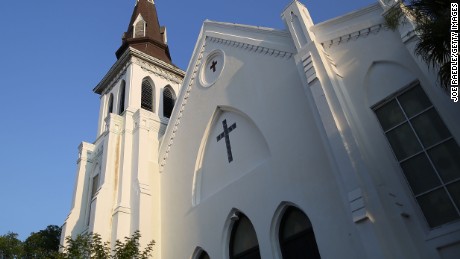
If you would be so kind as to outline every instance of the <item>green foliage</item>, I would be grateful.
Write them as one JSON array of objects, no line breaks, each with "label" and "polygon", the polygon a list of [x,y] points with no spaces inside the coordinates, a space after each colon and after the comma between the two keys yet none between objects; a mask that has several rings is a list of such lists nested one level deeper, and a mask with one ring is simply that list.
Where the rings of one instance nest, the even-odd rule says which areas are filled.
[{"label": "green foliage", "polygon": [[21,241],[17,238],[18,234],[17,233],[9,232],[8,234],[0,236],[0,258],[10,259],[17,258],[21,258],[23,254],[23,246]]},{"label": "green foliage", "polygon": [[73,240],[70,236],[66,237],[66,245],[63,251],[64,252],[60,254],[61,258],[75,259],[84,258],[89,258],[91,249],[91,241],[92,239],[90,235],[79,235],[74,239]]},{"label": "green foliage", "polygon": [[55,225],[49,225],[47,228],[38,232],[32,232],[30,236],[23,242],[24,254],[25,258],[51,258],[49,259],[57,258],[58,254],[60,239],[61,232],[61,228]]},{"label": "green foliage", "polygon": [[114,254],[112,258],[117,259],[133,258],[138,259],[146,259],[150,256],[154,246],[155,242],[152,240],[143,251],[138,250],[140,245],[139,242],[141,236],[139,231],[137,231],[130,237],[125,237],[125,241],[124,243],[117,240],[115,245]]},{"label": "green foliage", "polygon": [[415,54],[419,56],[432,68],[439,69],[438,77],[441,87],[447,90],[450,84],[450,18],[450,2],[446,0],[412,0],[404,1],[400,3],[392,6],[385,15],[385,22],[387,27],[394,30],[400,25],[407,22],[406,17],[410,18],[415,26],[415,33],[419,36],[419,40],[416,45]]},{"label": "green foliage", "polygon": [[59,252],[60,242],[61,228],[54,225],[50,225],[45,229],[35,233],[33,232],[23,243],[17,238],[18,234],[10,232],[8,234],[0,236],[0,258],[5,259],[84,259],[88,258],[97,259],[146,259],[152,256],[154,243],[153,239],[142,251],[140,248],[140,242],[141,234],[137,230],[131,237],[125,237],[123,242],[118,240],[116,242],[113,251],[111,251],[109,242],[103,242],[99,233],[79,235],[74,239],[70,237],[66,237],[66,245],[61,253]]},{"label": "green foliage", "polygon": [[152,255],[153,247],[155,242],[151,241],[142,252],[140,249],[140,245],[139,241],[141,237],[140,231],[136,231],[131,237],[125,237],[124,242],[117,240],[114,248],[112,252],[110,250],[110,245],[107,241],[103,243],[99,234],[90,234],[78,235],[75,240],[66,236],[66,245],[63,251],[60,255],[59,259],[77,259],[84,258],[107,259],[147,259]]}]

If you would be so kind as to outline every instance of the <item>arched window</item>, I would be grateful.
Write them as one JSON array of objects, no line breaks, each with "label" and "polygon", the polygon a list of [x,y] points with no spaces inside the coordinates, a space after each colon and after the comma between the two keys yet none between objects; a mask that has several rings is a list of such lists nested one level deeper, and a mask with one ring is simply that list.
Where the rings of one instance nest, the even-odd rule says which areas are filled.
[{"label": "arched window", "polygon": [[321,258],[319,252],[311,223],[307,216],[301,211],[294,207],[289,207],[285,212],[281,221],[279,232],[279,240],[283,259],[317,259]]},{"label": "arched window", "polygon": [[141,103],[141,108],[149,111],[154,112],[154,103],[153,88],[150,82],[146,79],[144,79],[142,83]]},{"label": "arched window", "polygon": [[231,259],[261,259],[257,237],[253,226],[249,219],[243,214],[239,212],[238,219],[234,224],[231,232],[230,245],[229,250]]},{"label": "arched window", "polygon": [[198,259],[210,259],[209,255],[204,251],[201,251],[200,255],[196,258]]},{"label": "arched window", "polygon": [[171,117],[172,111],[174,107],[175,101],[176,99],[175,94],[173,90],[170,86],[168,86],[164,88],[163,95],[163,113],[164,117],[169,118]]},{"label": "arched window", "polygon": [[108,115],[113,112],[113,94],[110,94],[108,102],[108,110],[107,115]]},{"label": "arched window", "polygon": [[119,98],[119,113],[120,115],[124,112],[125,108],[125,82],[124,79],[121,83],[120,87]]}]

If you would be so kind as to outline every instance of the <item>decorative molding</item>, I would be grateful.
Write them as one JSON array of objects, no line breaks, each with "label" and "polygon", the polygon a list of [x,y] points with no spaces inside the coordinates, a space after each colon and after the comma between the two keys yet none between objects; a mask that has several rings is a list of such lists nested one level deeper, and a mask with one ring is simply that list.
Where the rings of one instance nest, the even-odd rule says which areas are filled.
[{"label": "decorative molding", "polygon": [[206,39],[207,41],[209,38],[209,42],[212,42],[229,46],[239,48],[253,52],[271,56],[290,59],[293,55],[293,53],[288,52],[260,46],[229,40],[219,38],[210,36],[207,36]]},{"label": "decorative molding", "polygon": [[129,66],[133,62],[131,57],[136,57],[150,65],[158,67],[158,68],[167,71],[163,73],[157,70],[160,76],[168,76],[169,72],[170,73],[176,76],[170,76],[174,78],[176,77],[180,79],[178,83],[180,84],[182,82],[182,78],[185,76],[185,72],[178,68],[165,62],[144,53],[131,47],[129,47],[110,69],[109,71],[100,82],[93,90],[95,92],[99,94],[104,94],[111,90],[113,87],[124,74]]},{"label": "decorative molding", "polygon": [[404,35],[401,35],[401,40],[402,38],[403,43],[406,43],[418,35],[416,34],[415,30],[411,30],[409,31]]},{"label": "decorative molding", "polygon": [[132,116],[134,124],[133,127],[133,133],[141,129],[143,129],[149,131],[153,131],[161,133],[161,131],[165,131],[161,125],[162,125],[166,124],[160,119],[156,119],[156,118],[153,113],[142,109],[138,109]]},{"label": "decorative molding", "polygon": [[106,131],[113,133],[118,135],[121,134],[123,126],[123,117],[122,117],[119,115],[111,113],[110,115],[106,117],[105,121],[106,125]]},{"label": "decorative molding", "polygon": [[139,183],[139,191],[142,195],[143,194],[150,196],[152,195],[151,188],[149,184]]},{"label": "decorative molding", "polygon": [[90,143],[85,142],[81,142],[81,143],[78,148],[79,150],[78,154],[77,163],[78,164],[82,161],[90,162],[90,159],[95,150],[95,145]]},{"label": "decorative molding", "polygon": [[91,163],[97,163],[97,162],[101,163],[101,158],[103,153],[103,149],[104,147],[103,143],[101,143],[96,147],[98,148],[92,151],[94,152],[88,152],[88,157],[86,157],[86,162]]},{"label": "decorative molding", "polygon": [[160,77],[173,82],[177,84],[181,84],[183,80],[183,78],[176,74],[171,72],[170,71],[151,63],[151,62],[145,60],[137,57],[133,57],[132,59],[132,63],[139,65],[143,70],[150,72]]},{"label": "decorative molding", "polygon": [[127,62],[129,63],[126,63],[116,76],[114,76],[110,83],[109,82],[110,87],[106,88],[103,93],[104,94],[105,94],[111,91],[118,83],[126,73],[127,69],[131,63],[132,62]]},{"label": "decorative molding", "polygon": [[114,216],[118,213],[131,214],[131,209],[130,207],[126,207],[121,205],[118,205],[114,210],[112,214],[112,216]]},{"label": "decorative molding", "polygon": [[356,223],[358,223],[365,220],[369,218],[365,204],[365,202],[361,188],[358,188],[348,193],[348,198],[352,215],[353,221]]},{"label": "decorative molding", "polygon": [[[164,139],[163,141],[167,141],[167,147],[165,152],[163,156],[159,162],[160,166],[159,172],[162,173],[166,164],[168,156],[181,120],[184,111],[193,85],[194,85],[195,80],[203,59],[203,55],[205,48],[206,44],[206,40],[204,40],[200,49],[200,51],[197,56],[197,59],[193,68],[191,76],[187,83],[187,88],[182,90],[184,95],[181,101],[179,111],[173,126],[169,124],[169,127],[173,127],[173,128],[168,140]],[[186,85],[184,81],[184,86]]]},{"label": "decorative molding", "polygon": [[324,48],[324,45],[323,47],[319,49],[324,55],[326,58],[328,62],[331,66],[330,66],[333,72],[338,76],[342,78],[344,77],[339,73],[338,67],[337,69],[337,64],[335,62],[329,54]]},{"label": "decorative molding", "polygon": [[355,40],[369,36],[371,34],[377,34],[383,28],[384,28],[383,24],[378,24],[367,28],[352,32],[353,33],[346,34],[341,36],[321,43],[321,45],[325,48],[330,48],[333,46],[337,46],[341,44],[346,43],[350,41]]},{"label": "decorative molding", "polygon": [[304,72],[306,76],[308,84],[310,85],[311,83],[312,82],[317,79],[316,71],[314,65],[311,54],[309,51],[308,53],[301,58]]},{"label": "decorative molding", "polygon": [[[131,64],[132,62],[128,60],[125,60],[124,63],[119,60],[123,59],[121,57],[112,67],[106,75],[101,81],[93,90],[93,91],[102,95],[103,95],[111,91],[113,88],[121,79],[126,73],[127,69]],[[100,92],[99,93],[98,89],[101,88]],[[103,85],[107,87],[102,87]]]}]

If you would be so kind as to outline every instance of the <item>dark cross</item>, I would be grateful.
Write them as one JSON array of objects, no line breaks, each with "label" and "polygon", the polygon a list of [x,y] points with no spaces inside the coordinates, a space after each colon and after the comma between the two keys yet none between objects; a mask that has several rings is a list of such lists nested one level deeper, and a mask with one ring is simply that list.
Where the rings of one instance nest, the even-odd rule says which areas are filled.
[{"label": "dark cross", "polygon": [[214,73],[216,70],[217,61],[213,61],[211,67],[209,68],[213,70]]},{"label": "dark cross", "polygon": [[232,131],[236,128],[236,123],[232,124],[229,128],[227,125],[226,119],[225,121],[224,119],[222,123],[224,132],[217,136],[217,142],[221,140],[223,138],[225,138],[226,147],[227,149],[228,161],[229,163],[233,161],[233,157],[232,154],[230,141],[229,134]]}]

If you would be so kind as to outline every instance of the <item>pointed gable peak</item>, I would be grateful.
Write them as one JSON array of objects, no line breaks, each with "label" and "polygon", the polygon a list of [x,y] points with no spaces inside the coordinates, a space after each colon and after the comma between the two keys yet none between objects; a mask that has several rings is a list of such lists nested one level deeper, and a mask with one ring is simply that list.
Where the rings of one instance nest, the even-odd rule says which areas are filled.
[{"label": "pointed gable peak", "polygon": [[122,46],[117,50],[116,55],[118,59],[130,46],[149,55],[165,62],[171,64],[171,59],[166,41],[165,28],[160,26],[155,4],[153,0],[136,0],[136,4],[127,30],[124,34],[122,40]]}]

